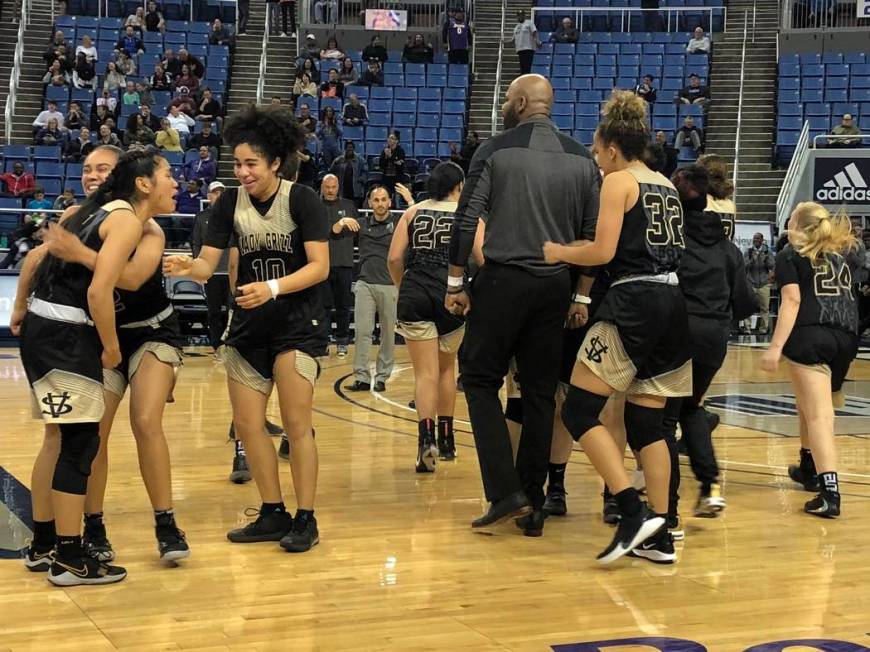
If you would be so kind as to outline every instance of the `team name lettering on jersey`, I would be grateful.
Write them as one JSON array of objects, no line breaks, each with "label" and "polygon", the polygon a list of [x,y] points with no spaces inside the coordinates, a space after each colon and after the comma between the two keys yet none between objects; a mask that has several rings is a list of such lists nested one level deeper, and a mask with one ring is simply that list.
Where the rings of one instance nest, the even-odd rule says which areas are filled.
[{"label": "team name lettering on jersey", "polygon": [[238,236],[238,244],[241,255],[244,255],[263,250],[278,251],[292,254],[294,250],[292,244],[292,234],[271,232],[267,233],[251,233]]}]

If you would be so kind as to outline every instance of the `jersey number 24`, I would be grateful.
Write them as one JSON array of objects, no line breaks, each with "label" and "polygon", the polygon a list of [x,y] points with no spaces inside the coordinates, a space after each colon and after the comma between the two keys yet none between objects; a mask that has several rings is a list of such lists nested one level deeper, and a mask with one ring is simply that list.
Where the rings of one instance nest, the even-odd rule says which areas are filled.
[{"label": "jersey number 24", "polygon": [[850,297],[852,296],[852,281],[851,270],[847,264],[842,264],[838,272],[830,260],[823,260],[813,265],[814,273],[814,283],[816,296],[837,296],[844,294]]}]

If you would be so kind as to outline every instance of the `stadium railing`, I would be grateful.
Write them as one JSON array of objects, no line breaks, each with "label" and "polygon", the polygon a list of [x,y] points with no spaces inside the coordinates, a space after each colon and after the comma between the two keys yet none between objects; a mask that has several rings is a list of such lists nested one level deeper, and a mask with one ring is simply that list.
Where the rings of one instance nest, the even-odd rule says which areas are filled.
[{"label": "stadium railing", "polygon": [[[666,15],[664,29],[659,31],[674,32],[690,30],[697,26],[701,26],[707,31],[727,31],[727,6],[676,7],[661,7],[657,9],[642,9],[638,7],[587,7],[581,8],[570,6],[538,6],[532,8],[532,18],[540,31],[553,31],[557,25],[556,18],[569,17],[573,16],[574,24],[578,31],[619,31],[623,32],[648,31],[643,25],[642,16],[656,13]],[[606,24],[606,28],[596,29]],[[618,25],[613,21],[618,18]]]},{"label": "stadium railing", "polygon": [[734,189],[733,200],[736,204],[738,191],[738,177],[740,153],[740,140],[742,128],[743,111],[745,68],[748,30],[748,10],[744,12],[744,23],[742,47],[740,80],[736,128],[734,150],[733,177],[732,181]]},{"label": "stadium railing", "polygon": [[866,30],[870,25],[870,13],[861,16],[858,12],[866,12],[870,11],[870,6],[863,2],[830,0],[781,0],[780,5],[781,27],[783,31],[812,32],[855,29],[860,30]]},{"label": "stadium railing", "polygon": [[500,27],[499,36],[499,45],[494,87],[491,118],[491,134],[494,135],[497,131],[497,122],[499,113],[498,108],[500,105],[500,88],[504,51],[506,4],[506,0],[502,0],[501,7]]},{"label": "stadium railing", "polygon": [[788,221],[791,210],[792,200],[797,184],[801,177],[808,160],[809,144],[809,121],[806,121],[800,133],[796,147],[777,199],[776,208],[776,224],[783,228]]},{"label": "stadium railing", "polygon": [[4,116],[4,134],[6,143],[11,142],[12,126],[14,117],[17,91],[17,81],[20,76],[23,58],[24,42],[24,35],[29,19],[30,0],[22,0],[17,39],[13,57],[13,66],[9,82],[9,90],[7,98]]}]

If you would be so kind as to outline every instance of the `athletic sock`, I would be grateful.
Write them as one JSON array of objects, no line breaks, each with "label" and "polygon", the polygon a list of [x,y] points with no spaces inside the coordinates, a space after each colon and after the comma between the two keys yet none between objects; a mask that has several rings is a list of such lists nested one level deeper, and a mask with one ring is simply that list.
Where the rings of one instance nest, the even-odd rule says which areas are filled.
[{"label": "athletic sock", "polygon": [[236,455],[245,456],[245,450],[243,442],[239,439],[235,439],[235,445]]},{"label": "athletic sock", "polygon": [[82,538],[79,534],[74,536],[57,536],[57,554],[59,559],[70,560],[77,559],[83,557],[82,542]]},{"label": "athletic sock", "polygon": [[261,506],[260,511],[261,515],[264,515],[272,513],[279,513],[287,511],[284,502],[272,503],[267,503],[263,502]]},{"label": "athletic sock", "polygon": [[433,419],[424,419],[418,422],[418,434],[421,439],[425,439],[430,438],[434,439],[435,435],[435,423]]},{"label": "athletic sock", "polygon": [[33,532],[34,534],[33,543],[36,548],[43,549],[51,549],[56,545],[57,537],[54,520],[41,522],[39,521],[33,521]]},{"label": "athletic sock", "polygon": [[564,480],[567,464],[568,463],[563,463],[559,464],[549,463],[548,479],[548,487],[551,488],[557,486],[564,489]]},{"label": "athletic sock", "polygon": [[297,520],[301,520],[305,522],[312,520],[314,517],[314,510],[308,510],[298,509],[295,518]]},{"label": "athletic sock", "polygon": [[438,433],[440,437],[449,437],[453,436],[453,424],[454,418],[451,416],[438,416]]},{"label": "athletic sock", "polygon": [[642,506],[638,492],[634,487],[629,487],[614,495],[619,507],[621,514],[628,516],[636,516],[641,512]]},{"label": "athletic sock", "polygon": [[174,510],[171,508],[167,510],[154,510],[155,520],[155,524],[161,524],[161,520],[170,522],[174,522]]},{"label": "athletic sock", "polygon": [[837,472],[825,472],[820,474],[819,475],[823,490],[835,497],[839,497],[840,493],[839,491],[838,476]]}]

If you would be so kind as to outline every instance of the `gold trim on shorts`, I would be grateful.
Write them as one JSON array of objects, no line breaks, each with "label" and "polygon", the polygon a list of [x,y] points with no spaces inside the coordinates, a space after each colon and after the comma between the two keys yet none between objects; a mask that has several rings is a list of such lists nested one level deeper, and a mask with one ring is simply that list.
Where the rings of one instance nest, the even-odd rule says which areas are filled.
[{"label": "gold trim on shorts", "polygon": [[512,399],[521,398],[521,386],[515,358],[510,358],[508,374],[505,376],[504,385],[507,399]]},{"label": "gold trim on shorts", "polygon": [[830,377],[832,373],[830,366],[824,363],[808,364],[797,362],[784,355],[782,356],[792,365],[813,371],[820,372]]},{"label": "gold trim on shorts", "polygon": [[131,357],[128,366],[128,375],[126,379],[118,369],[108,370],[104,369],[103,379],[105,389],[119,397],[123,397],[130,381],[137,371],[146,353],[152,353],[159,361],[172,366],[174,371],[183,364],[181,350],[165,342],[145,342],[137,349]]},{"label": "gold trim on shorts", "polygon": [[414,341],[426,341],[438,338],[439,350],[444,353],[457,353],[464,337],[465,329],[464,324],[455,330],[443,336],[439,336],[435,322],[426,321],[418,321],[414,322],[402,321],[398,321],[395,330],[407,340]]},{"label": "gold trim on shorts", "polygon": [[[219,349],[218,354],[229,378],[243,385],[266,395],[270,395],[274,384],[272,379],[265,378],[255,369],[250,364],[234,346],[222,345]],[[314,387],[319,373],[319,367],[317,361],[308,354],[298,350],[292,350],[295,354],[295,370]]]},{"label": "gold trim on shorts", "polygon": [[31,408],[33,417],[48,423],[58,424],[99,422],[103,416],[104,408],[103,385],[95,380],[71,372],[54,369],[33,383],[31,395]]},{"label": "gold trim on shorts", "polygon": [[465,330],[465,324],[447,334],[439,337],[439,350],[444,353],[454,354],[458,352],[464,338]]}]

